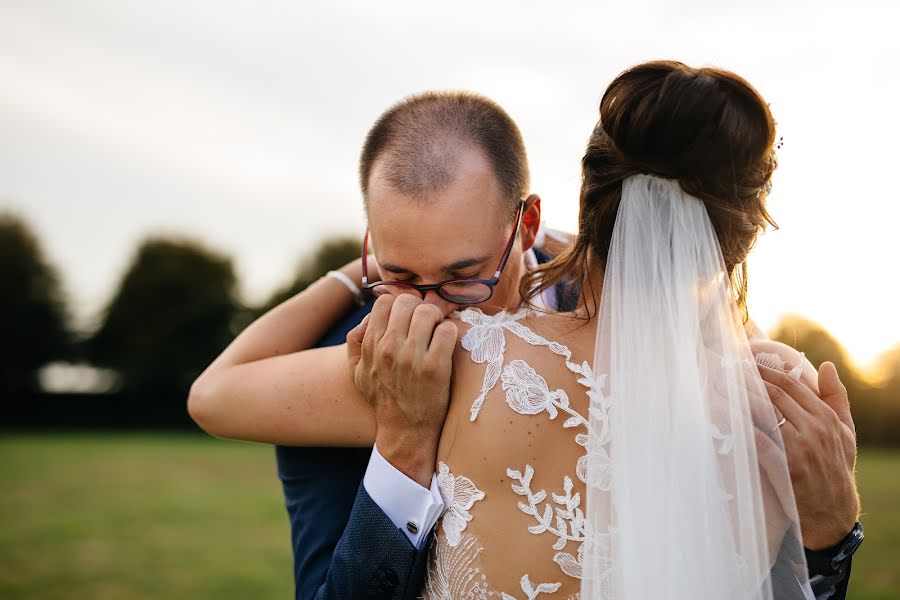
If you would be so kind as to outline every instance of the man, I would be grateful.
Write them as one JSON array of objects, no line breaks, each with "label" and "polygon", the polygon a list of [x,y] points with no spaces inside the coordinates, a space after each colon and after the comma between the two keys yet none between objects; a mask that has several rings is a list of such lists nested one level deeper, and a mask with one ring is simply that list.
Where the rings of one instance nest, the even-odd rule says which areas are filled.
[{"label": "man", "polygon": [[[370,130],[361,156],[360,181],[381,273],[369,275],[418,286],[423,301],[403,312],[407,320],[432,328],[462,303],[447,286],[439,289],[436,284],[452,280],[475,279],[491,281],[492,295],[481,307],[490,312],[519,305],[518,283],[540,229],[540,198],[528,194],[528,169],[521,137],[513,122],[496,104],[475,95],[452,94],[424,94],[409,99],[388,110]],[[449,370],[427,369],[409,353],[409,363],[395,362],[407,376],[375,395],[376,443],[373,451],[279,447],[276,454],[292,525],[298,598],[400,598],[418,593],[431,530],[443,506],[433,480],[437,443],[448,401]],[[795,484],[804,532],[817,551],[840,543],[855,520],[858,509],[852,473],[829,466],[847,460],[847,423],[830,417],[820,406],[846,406],[846,391],[841,397],[840,382],[822,390],[833,393],[828,404],[770,375],[773,393],[779,390],[810,413],[810,424],[837,443],[788,448],[793,472],[804,474]],[[301,319],[309,320],[308,307],[315,307],[318,322],[333,321],[350,310],[357,294],[349,291],[362,274],[351,264],[340,275],[325,279],[255,323],[199,379],[191,393],[191,415],[214,435],[278,442],[278,436],[261,434],[258,420],[248,432],[236,419],[222,425],[205,404],[219,372],[309,346],[298,342],[288,349],[271,340]],[[840,585],[845,585],[847,570],[816,581],[819,598],[840,598]],[[321,342],[334,343],[367,312],[366,308],[357,311]],[[270,344],[264,349],[238,351],[253,336]],[[452,343],[430,357],[436,356],[449,366]],[[825,488],[836,492],[819,504],[815,502]],[[243,423],[252,422],[256,415],[244,414]],[[351,489],[359,488],[351,508]],[[333,299],[343,293],[343,305]]]}]

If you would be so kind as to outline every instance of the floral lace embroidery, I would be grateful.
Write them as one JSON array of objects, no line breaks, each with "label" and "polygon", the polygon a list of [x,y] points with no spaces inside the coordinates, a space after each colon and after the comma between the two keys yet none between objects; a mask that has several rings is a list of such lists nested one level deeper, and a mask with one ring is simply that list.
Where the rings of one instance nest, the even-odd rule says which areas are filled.
[{"label": "floral lace embroidery", "polygon": [[[611,490],[610,436],[609,432],[612,398],[604,391],[608,383],[606,374],[594,375],[586,361],[580,365],[572,362],[570,350],[559,343],[546,340],[518,321],[528,314],[524,311],[487,316],[477,309],[469,309],[458,314],[462,321],[471,326],[462,339],[462,346],[471,353],[473,362],[487,365],[480,392],[471,407],[470,421],[476,420],[487,395],[501,379],[507,405],[517,413],[531,416],[545,413],[553,421],[561,412],[567,415],[563,428],[584,427],[585,431],[577,434],[574,440],[587,451],[577,462],[576,474],[582,482],[606,492]],[[519,509],[537,522],[528,528],[534,535],[549,533],[556,536],[554,561],[566,575],[581,579],[583,558],[588,551],[605,567],[599,572],[601,592],[608,590],[612,583],[612,543],[616,533],[612,528],[603,531],[588,527],[581,506],[580,494],[573,492],[572,478],[564,476],[562,494],[551,493],[552,501],[547,501],[547,490],[532,491],[531,486],[534,469],[526,464],[523,472],[507,468],[507,475],[513,480],[512,491],[526,500],[517,502]],[[524,361],[515,359],[503,368],[507,331],[533,346],[543,346],[563,358],[568,369],[579,376],[578,383],[584,386],[589,399],[589,420],[572,408],[565,390],[550,390],[545,379]],[[479,497],[457,512],[448,509],[445,518],[459,521],[445,528],[444,554],[457,548],[471,552],[471,537],[463,532],[471,516],[468,511]],[[519,582],[527,600],[535,600],[540,594],[557,592],[561,583],[544,583],[534,586],[526,573]],[[733,436],[710,422],[710,435],[721,455],[733,451]],[[496,596],[484,584],[481,597],[468,592],[429,596],[429,598],[481,598]],[[778,355],[756,354],[756,362],[784,370],[784,362]],[[471,587],[478,570],[469,566],[481,551],[480,546],[467,563],[466,580],[458,585]],[[570,541],[579,544],[575,555],[564,550]],[[799,379],[803,368],[803,361],[789,373]],[[722,358],[722,367],[729,368],[738,362],[727,358]],[[501,600],[518,600],[515,596],[502,592]],[[467,478],[455,478],[467,481],[475,492],[483,494]],[[731,498],[723,491],[723,502]],[[579,600],[576,593],[567,600]]]},{"label": "floral lace embroidery", "polygon": [[470,420],[475,422],[487,394],[495,385],[500,375],[506,344],[503,330],[506,325],[525,316],[525,312],[511,313],[501,312],[493,316],[486,315],[477,309],[469,309],[457,314],[463,322],[472,325],[461,340],[461,344],[464,349],[470,352],[472,361],[478,364],[488,364],[479,396],[475,399],[471,408]]},{"label": "floral lace embroidery", "polygon": [[[464,534],[459,544],[452,548],[443,537],[436,536],[432,543],[425,583],[420,600],[485,600],[499,596],[503,600],[518,600],[515,596],[491,590],[486,577],[476,565],[477,560],[483,549],[475,538],[468,534]],[[560,583],[544,583],[534,586],[527,573],[520,580],[520,586],[528,600],[534,600],[539,594],[555,592],[561,587]],[[579,600],[577,594],[567,600]]]},{"label": "floral lace embroidery", "polygon": [[[571,361],[571,351],[563,345],[543,338],[519,322],[526,315],[525,311],[488,316],[473,308],[459,314],[461,319],[472,326],[462,340],[463,347],[471,352],[473,361],[480,364],[488,363],[481,390],[471,409],[471,421],[476,420],[487,394],[501,378],[508,406],[519,414],[532,415],[544,413],[554,421],[561,411],[567,415],[563,428],[583,427],[586,431],[576,434],[575,442],[587,450],[576,463],[576,476],[587,484],[589,473],[596,479],[594,483],[603,489],[610,489],[610,463],[608,449],[608,415],[611,404],[595,387],[595,383],[605,384],[605,376],[596,380],[587,362],[578,364]],[[526,465],[524,474],[509,468],[506,474],[520,484],[512,486],[514,493],[526,497],[529,503],[519,502],[519,509],[536,519],[539,523],[528,528],[531,533],[538,535],[548,532],[556,536],[554,561],[566,575],[581,578],[584,545],[587,537],[580,495],[572,494],[573,482],[567,475],[563,482],[563,494],[551,494],[556,506],[548,501],[540,508],[547,496],[545,489],[534,493],[530,489],[533,467]],[[568,395],[561,389],[551,391],[545,379],[523,360],[513,360],[501,371],[506,345],[505,330],[532,345],[545,347],[563,358],[568,369],[579,376],[578,383],[584,386],[591,401],[591,417],[601,416],[600,444],[592,450],[586,449],[592,433],[591,422],[570,406]],[[580,544],[575,555],[563,551],[569,540]],[[537,589],[522,587],[525,594],[540,593]]]},{"label": "floral lace embroidery", "polygon": [[449,471],[449,467],[441,461],[437,478],[438,487],[446,507],[442,520],[442,527],[446,537],[447,544],[451,547],[455,547],[460,543],[462,534],[472,517],[469,511],[473,506],[475,502],[482,500],[485,496],[484,492],[478,489],[470,479],[462,476],[454,476]]},{"label": "floral lace embroidery", "polygon": [[[526,595],[527,600],[535,600],[540,593],[551,593],[555,592],[561,587],[561,583],[543,583],[535,587],[530,580],[529,575],[525,574],[521,579],[520,584],[521,589]],[[518,600],[515,597],[505,593],[501,593],[502,600]]]},{"label": "floral lace embroidery", "polygon": [[[585,448],[592,428],[588,420],[570,406],[567,394],[562,390],[550,391],[544,378],[525,362],[521,360],[512,360],[502,373],[502,387],[506,394],[507,404],[516,412],[527,415],[534,415],[546,411],[550,419],[554,420],[560,410],[570,415],[563,425],[564,428],[584,427],[588,432],[576,435],[576,443]],[[591,370],[585,361],[581,366],[566,359],[566,366],[572,371],[583,376],[577,381],[590,389],[594,386]],[[589,457],[587,452],[584,456],[580,457],[576,466],[576,474],[582,482],[587,482]],[[568,349],[562,348],[568,353]]]},{"label": "floral lace embroidery", "polygon": [[[755,363],[777,370],[785,371],[785,362],[779,354],[761,352],[754,355]],[[799,357],[800,359],[797,366],[787,372],[793,378],[799,380],[803,372],[804,366],[806,360],[805,353],[800,352]]]},{"label": "floral lace embroidery", "polygon": [[506,345],[504,330],[508,330],[530,344],[538,346],[546,346],[553,352],[562,356],[568,361],[571,357],[571,352],[564,345],[546,340],[518,322],[528,314],[524,309],[514,313],[501,312],[492,316],[483,314],[479,309],[469,309],[456,313],[461,320],[471,326],[461,340],[462,347],[470,352],[472,360],[477,364],[488,364],[479,396],[475,399],[471,408],[470,421],[476,420],[486,396],[495,385],[500,377]]},{"label": "floral lace embroidery", "polygon": [[[581,498],[579,493],[572,494],[573,483],[570,477],[565,476],[563,485],[564,495],[552,494],[553,502],[559,506],[554,506],[549,502],[544,503],[547,495],[545,490],[531,491],[531,482],[534,472],[530,465],[526,465],[524,474],[512,469],[507,469],[507,475],[520,484],[512,484],[512,489],[516,494],[526,497],[527,503],[519,501],[518,506],[521,511],[534,517],[539,523],[528,528],[529,532],[538,535],[548,531],[558,538],[553,547],[557,552],[553,559],[565,574],[575,578],[581,578],[586,532],[584,514],[580,507]],[[580,542],[576,557],[571,554],[562,551],[569,541]],[[543,503],[543,510],[538,506]],[[555,510],[555,527],[554,524],[554,508]]]},{"label": "floral lace embroidery", "polygon": [[446,537],[435,535],[431,546],[428,569],[422,599],[427,600],[485,600],[494,595],[489,589],[485,576],[475,565],[477,558],[483,549],[471,535],[465,535],[456,545],[451,546]]}]

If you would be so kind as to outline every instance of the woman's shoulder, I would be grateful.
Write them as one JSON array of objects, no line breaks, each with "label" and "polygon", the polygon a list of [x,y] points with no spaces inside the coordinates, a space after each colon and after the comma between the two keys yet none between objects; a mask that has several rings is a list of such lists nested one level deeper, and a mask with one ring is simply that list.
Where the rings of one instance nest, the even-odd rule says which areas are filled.
[{"label": "woman's shoulder", "polygon": [[792,373],[801,380],[814,391],[818,391],[818,378],[816,369],[803,353],[785,343],[770,339],[763,335],[755,335],[749,339],[750,348],[755,360],[759,364],[767,367]]}]

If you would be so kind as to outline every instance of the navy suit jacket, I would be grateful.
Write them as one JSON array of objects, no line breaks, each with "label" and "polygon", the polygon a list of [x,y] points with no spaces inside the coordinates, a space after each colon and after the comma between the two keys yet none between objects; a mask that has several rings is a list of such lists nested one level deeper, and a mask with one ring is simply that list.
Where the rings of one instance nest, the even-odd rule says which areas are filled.
[{"label": "navy suit jacket", "polygon": [[[287,511],[290,519],[294,562],[295,596],[297,600],[320,598],[364,598],[377,597],[395,580],[394,589],[399,588],[401,575],[408,578],[417,554],[408,539],[370,498],[361,484],[371,452],[371,448],[310,448],[275,446],[278,475],[282,483]],[[337,345],[344,342],[347,334],[372,309],[370,303],[350,313],[319,342],[318,347]],[[354,527],[346,527],[352,513]],[[340,540],[342,552],[335,552]],[[381,595],[387,599],[402,595]],[[400,561],[399,567],[393,562],[392,557]],[[348,534],[342,538],[346,528]]]}]

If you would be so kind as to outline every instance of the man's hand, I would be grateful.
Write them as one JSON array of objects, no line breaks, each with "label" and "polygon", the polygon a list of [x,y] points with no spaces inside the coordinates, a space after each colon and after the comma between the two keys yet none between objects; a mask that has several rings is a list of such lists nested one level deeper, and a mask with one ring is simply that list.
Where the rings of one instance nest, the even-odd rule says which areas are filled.
[{"label": "man's hand", "polygon": [[810,550],[821,550],[835,545],[849,533],[858,517],[860,507],[854,474],[856,458],[856,436],[846,388],[841,382],[833,363],[825,362],[818,369],[818,382],[821,398],[796,378],[785,372],[760,365],[758,367],[772,402],[786,421],[781,427],[791,479],[798,510],[804,546]]},{"label": "man's hand", "polygon": [[347,343],[351,373],[358,388],[373,405],[377,424],[376,445],[382,456],[410,478],[427,488],[431,483],[440,435],[448,408],[452,357],[458,332],[454,324],[445,320],[441,310],[412,295],[379,297],[368,318],[348,334]]}]

